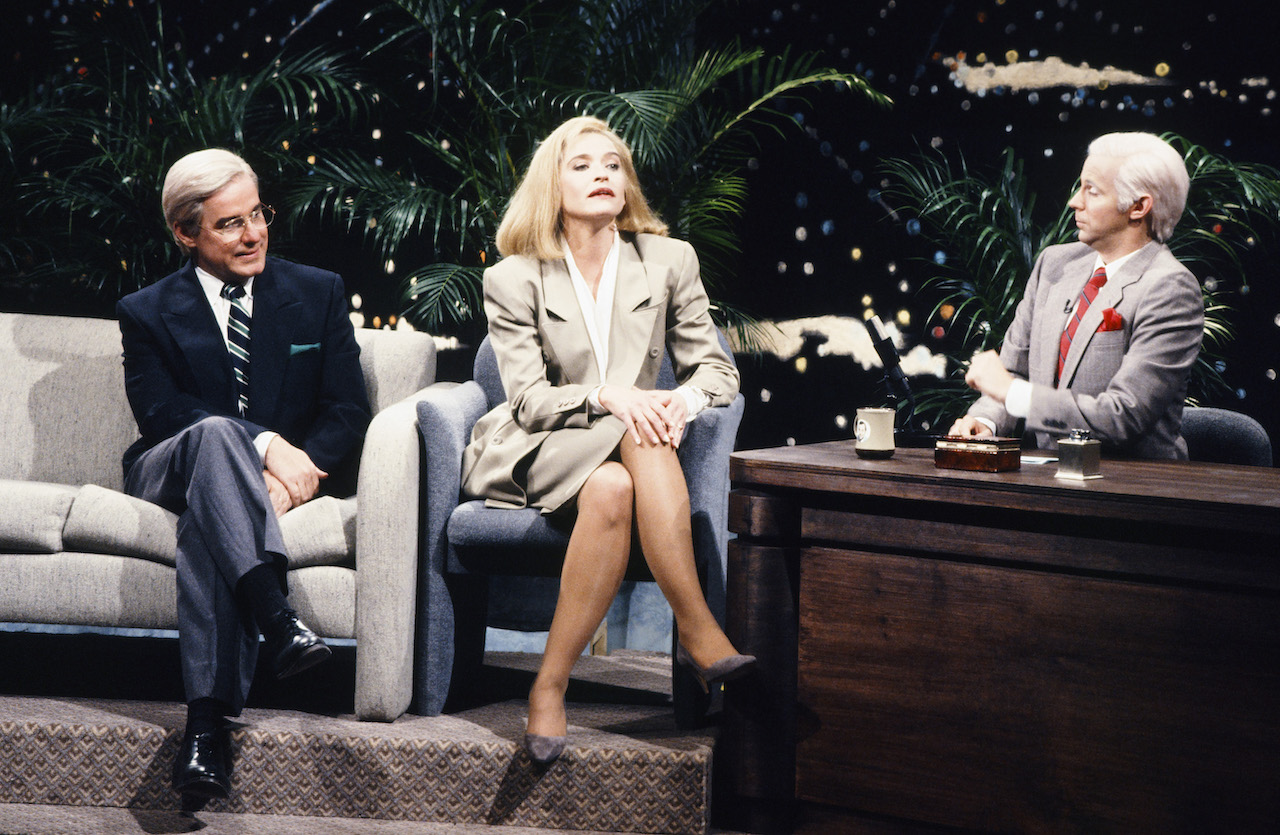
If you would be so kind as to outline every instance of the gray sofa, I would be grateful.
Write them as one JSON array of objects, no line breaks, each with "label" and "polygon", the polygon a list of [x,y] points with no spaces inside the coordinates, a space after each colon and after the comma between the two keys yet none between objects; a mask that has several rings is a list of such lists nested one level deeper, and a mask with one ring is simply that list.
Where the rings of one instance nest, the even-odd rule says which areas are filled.
[{"label": "gray sofa", "polygon": [[[124,392],[120,333],[113,320],[0,313],[0,620],[6,622],[168,629],[176,628],[174,559],[176,515],[122,493],[121,453],[138,435]],[[326,637],[356,639],[355,711],[361,719],[391,721],[405,712],[411,700],[419,544],[420,445],[415,402],[435,378],[436,360],[433,339],[421,333],[357,330],[369,398],[374,412],[360,465],[357,497],[341,500],[325,496],[291,511],[281,521],[290,556],[290,598],[307,624]]]}]

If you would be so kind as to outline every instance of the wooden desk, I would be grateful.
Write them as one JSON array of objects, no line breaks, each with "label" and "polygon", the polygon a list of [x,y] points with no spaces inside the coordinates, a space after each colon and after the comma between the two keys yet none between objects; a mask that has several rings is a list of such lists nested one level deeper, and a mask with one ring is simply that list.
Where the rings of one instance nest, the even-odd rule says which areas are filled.
[{"label": "wooden desk", "polygon": [[1103,479],[1082,482],[1055,479],[1056,464],[1028,465],[1012,473],[986,474],[934,469],[931,450],[900,449],[890,461],[859,460],[850,441],[733,454],[730,508],[728,632],[740,651],[758,654],[762,670],[749,686],[727,687],[723,752],[717,763],[739,825],[754,831],[785,831],[798,800],[982,831],[1257,831],[1278,825],[1280,808],[1280,470],[1181,463],[1103,461]]}]

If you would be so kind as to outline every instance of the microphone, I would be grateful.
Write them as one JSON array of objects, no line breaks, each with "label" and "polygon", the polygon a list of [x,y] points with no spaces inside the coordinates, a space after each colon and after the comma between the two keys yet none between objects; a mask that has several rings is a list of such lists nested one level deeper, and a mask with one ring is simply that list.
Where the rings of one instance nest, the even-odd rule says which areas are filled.
[{"label": "microphone", "polygon": [[938,436],[918,429],[916,423],[914,396],[906,374],[901,365],[898,353],[887,331],[878,316],[872,316],[868,322],[868,333],[885,370],[885,378],[891,400],[905,402],[907,407],[902,424],[902,428],[895,431],[895,444],[904,447],[932,447]]},{"label": "microphone", "polygon": [[882,363],[891,395],[908,400],[911,396],[910,387],[905,373],[901,367],[899,355],[887,331],[878,316],[872,316],[869,321],[869,332],[874,347]]}]

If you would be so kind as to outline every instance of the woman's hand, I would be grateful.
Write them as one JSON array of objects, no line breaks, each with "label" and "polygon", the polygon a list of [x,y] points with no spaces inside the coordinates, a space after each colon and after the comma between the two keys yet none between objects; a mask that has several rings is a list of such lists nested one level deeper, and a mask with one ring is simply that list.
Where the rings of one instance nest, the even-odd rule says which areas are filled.
[{"label": "woman's hand", "polygon": [[678,447],[683,431],[687,415],[687,407],[682,397],[672,391],[662,390],[643,390],[633,387],[629,389],[615,386],[605,386],[600,389],[598,400],[603,407],[622,420],[634,441],[639,444],[646,440],[655,445],[660,443]]}]

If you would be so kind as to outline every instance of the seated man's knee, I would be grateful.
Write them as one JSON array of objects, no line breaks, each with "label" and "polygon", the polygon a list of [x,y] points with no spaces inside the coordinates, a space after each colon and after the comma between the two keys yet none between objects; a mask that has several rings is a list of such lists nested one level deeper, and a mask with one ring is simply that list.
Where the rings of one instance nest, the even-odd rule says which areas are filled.
[{"label": "seated man's knee", "polygon": [[230,418],[222,416],[209,416],[202,419],[181,431],[189,440],[202,447],[213,443],[222,447],[253,446],[253,438],[250,432],[240,423]]}]

